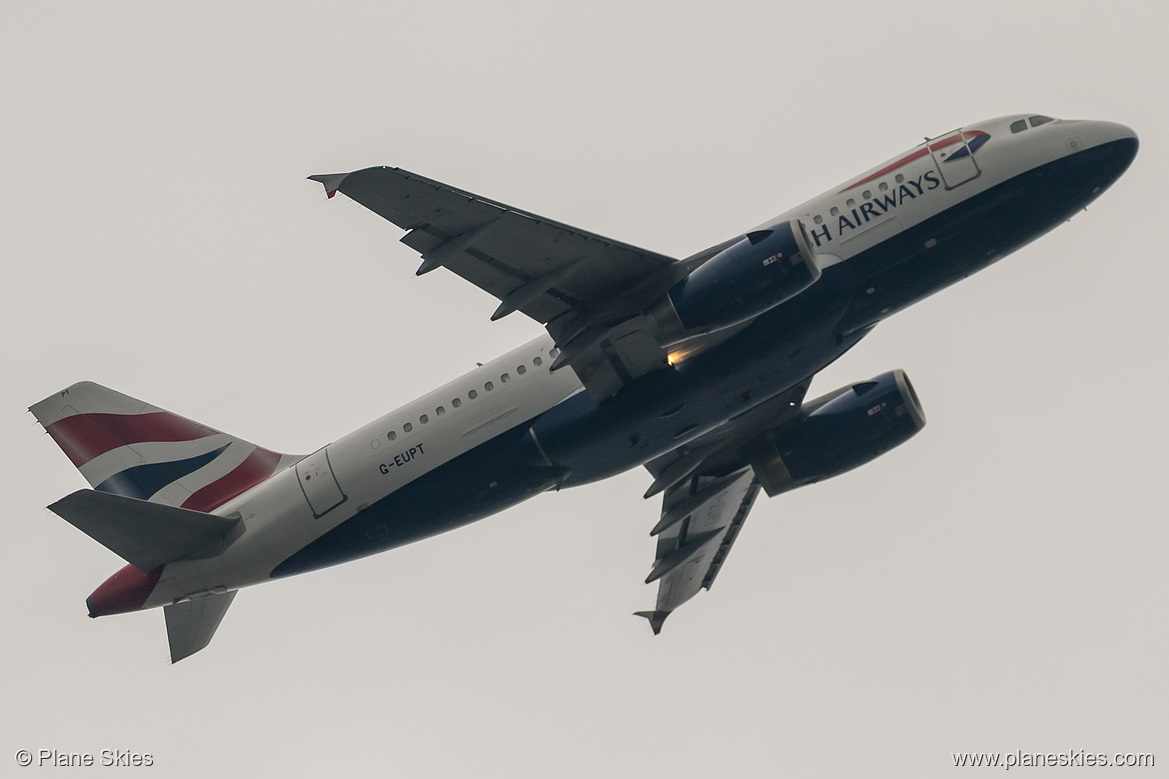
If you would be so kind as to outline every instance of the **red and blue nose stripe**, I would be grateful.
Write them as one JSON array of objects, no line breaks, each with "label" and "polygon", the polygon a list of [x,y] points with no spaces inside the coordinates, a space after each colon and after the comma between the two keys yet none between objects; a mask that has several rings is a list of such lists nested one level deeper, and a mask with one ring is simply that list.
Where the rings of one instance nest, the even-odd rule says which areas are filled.
[{"label": "red and blue nose stripe", "polygon": [[933,152],[938,152],[965,141],[964,146],[944,160],[942,164],[970,155],[978,151],[991,137],[987,132],[975,130],[956,133],[918,148],[874,173],[845,188],[842,193],[879,179]]}]

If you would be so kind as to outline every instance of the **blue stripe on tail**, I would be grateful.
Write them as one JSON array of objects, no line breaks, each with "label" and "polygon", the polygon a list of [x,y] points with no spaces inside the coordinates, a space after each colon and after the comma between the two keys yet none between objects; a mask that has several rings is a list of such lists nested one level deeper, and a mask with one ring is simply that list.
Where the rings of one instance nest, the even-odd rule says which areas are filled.
[{"label": "blue stripe on tail", "polygon": [[227,449],[230,443],[218,449],[189,459],[168,462],[144,464],[128,468],[112,476],[96,486],[95,490],[146,500],[168,485],[192,473],[212,461]]}]

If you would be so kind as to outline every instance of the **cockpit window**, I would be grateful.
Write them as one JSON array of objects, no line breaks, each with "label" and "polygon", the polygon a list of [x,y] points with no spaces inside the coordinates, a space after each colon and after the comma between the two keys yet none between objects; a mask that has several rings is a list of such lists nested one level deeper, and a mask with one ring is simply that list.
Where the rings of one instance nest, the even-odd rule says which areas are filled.
[{"label": "cockpit window", "polygon": [[1051,117],[1037,115],[1029,118],[1030,123],[1031,127],[1035,127],[1049,122],[1054,121]]},{"label": "cockpit window", "polygon": [[1012,133],[1016,133],[1021,132],[1028,128],[1025,120],[1019,120],[1014,122],[1010,125],[1010,129]]}]

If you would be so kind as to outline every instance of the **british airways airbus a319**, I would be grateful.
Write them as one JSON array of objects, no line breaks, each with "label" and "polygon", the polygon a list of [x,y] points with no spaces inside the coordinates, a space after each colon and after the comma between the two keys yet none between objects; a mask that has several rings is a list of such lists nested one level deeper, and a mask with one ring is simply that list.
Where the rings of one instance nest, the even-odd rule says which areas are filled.
[{"label": "british airways airbus a319", "polygon": [[342,193],[406,231],[401,241],[422,256],[418,275],[445,267],[499,299],[492,320],[520,311],[544,325],[548,333],[306,456],[277,453],[87,381],[57,392],[29,409],[90,484],[48,508],[128,561],[86,599],[91,618],[163,606],[173,663],[207,646],[239,588],[371,555],[473,522],[543,492],[593,482],[641,465],[649,472],[647,496],[662,495],[656,554],[646,581],[659,583],[655,608],[641,612],[656,634],[673,611],[717,578],[760,490],[771,496],[848,471],[903,443],[923,427],[926,417],[907,375],[897,369],[807,401],[810,379],[893,313],[989,265],[1066,221],[1093,201],[1127,169],[1139,148],[1135,132],[1120,124],[1020,115],[988,120],[932,139],[752,230],[679,261],[549,220],[395,168],[375,167],[344,174],[311,176],[332,196]]}]

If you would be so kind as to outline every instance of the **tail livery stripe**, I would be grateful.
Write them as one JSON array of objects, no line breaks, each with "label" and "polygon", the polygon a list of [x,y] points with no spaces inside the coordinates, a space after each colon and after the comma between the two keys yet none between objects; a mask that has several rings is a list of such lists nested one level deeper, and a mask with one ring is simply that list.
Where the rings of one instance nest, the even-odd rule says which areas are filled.
[{"label": "tail livery stripe", "polygon": [[295,463],[299,457],[277,453],[94,383],[81,381],[29,407],[33,414],[99,495],[125,497],[208,514],[272,477],[278,469]]},{"label": "tail livery stripe", "polygon": [[170,413],[161,411],[134,415],[99,413],[83,413],[63,418],[47,426],[47,431],[76,467],[80,467],[93,458],[122,446],[145,442],[171,442],[195,440],[217,434],[213,429]]},{"label": "tail livery stripe", "polygon": [[103,583],[85,600],[90,618],[134,611],[141,608],[160,580],[164,566],[160,566],[148,572],[144,572],[131,565],[126,565]]},{"label": "tail livery stripe", "polygon": [[128,468],[110,477],[95,487],[99,491],[147,500],[164,487],[192,473],[215,459],[228,448],[229,444],[218,449],[196,457],[175,461],[144,464]]},{"label": "tail livery stripe", "polygon": [[182,504],[183,508],[205,512],[209,512],[270,477],[275,471],[281,458],[280,454],[258,447],[242,463],[226,475],[196,491]]}]

